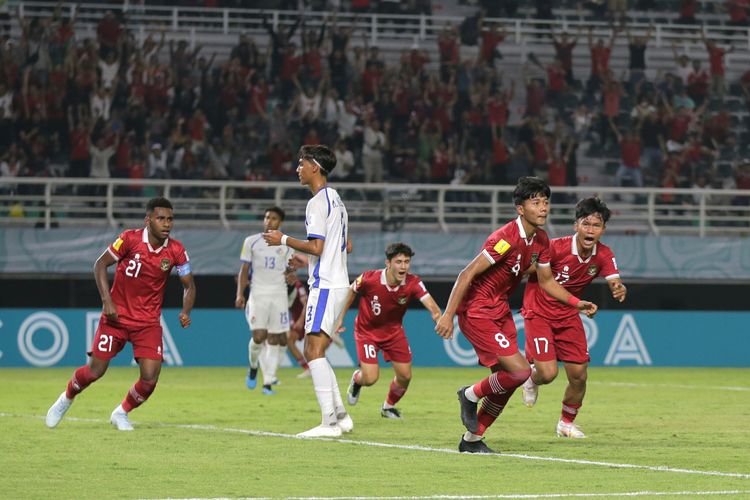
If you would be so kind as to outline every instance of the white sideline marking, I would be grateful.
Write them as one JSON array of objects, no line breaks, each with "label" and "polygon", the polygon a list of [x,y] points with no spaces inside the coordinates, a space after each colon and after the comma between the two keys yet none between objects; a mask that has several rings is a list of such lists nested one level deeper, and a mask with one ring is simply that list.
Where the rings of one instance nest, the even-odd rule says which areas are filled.
[{"label": "white sideline marking", "polygon": [[698,389],[709,390],[714,391],[714,390],[737,391],[739,392],[750,391],[750,387],[744,386],[721,386],[699,385],[677,384],[646,384],[636,383],[616,382],[594,381],[588,381],[588,385],[605,385],[619,387],[641,387],[650,388],[659,387],[668,388],[691,389],[691,390]]},{"label": "white sideline marking", "polygon": [[[146,425],[170,428],[212,431],[243,434],[264,437],[275,437],[300,440],[308,440],[312,439],[365,446],[437,453],[460,454],[457,450],[417,445],[409,445],[335,438],[302,438],[295,435],[255,430],[220,427],[208,424],[176,424],[153,422]],[[505,457],[536,461],[567,463],[583,465],[591,465],[614,468],[646,470],[650,471],[738,478],[750,479],[750,473],[745,473],[714,471],[705,471],[663,466],[655,466],[575,459],[560,458],[511,453],[496,453],[484,455],[490,457]],[[43,419],[43,416],[0,412],[0,417],[21,418]],[[108,423],[108,420],[69,417],[65,420],[72,421],[94,423]],[[483,455],[473,455],[479,457]]]}]

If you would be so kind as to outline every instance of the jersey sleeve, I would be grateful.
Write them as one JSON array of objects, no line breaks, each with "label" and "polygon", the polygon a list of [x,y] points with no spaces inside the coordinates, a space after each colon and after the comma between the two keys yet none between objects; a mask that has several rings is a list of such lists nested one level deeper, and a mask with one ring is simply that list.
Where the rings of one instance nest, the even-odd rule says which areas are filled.
[{"label": "jersey sleeve", "polygon": [[504,260],[511,252],[512,244],[506,239],[504,239],[502,234],[497,235],[492,233],[485,242],[482,249],[482,254],[494,265]]},{"label": "jersey sleeve", "polygon": [[362,273],[353,281],[350,287],[351,290],[355,293],[363,293],[363,288],[365,287],[364,274],[365,273]]},{"label": "jersey sleeve", "polygon": [[415,275],[414,278],[411,289],[412,295],[414,297],[421,301],[425,299],[430,296],[428,291],[421,278]]},{"label": "jersey sleeve", "polygon": [[607,247],[603,247],[601,254],[601,268],[600,275],[608,280],[610,279],[619,278],[620,276],[615,257],[614,253]]},{"label": "jersey sleeve", "polygon": [[326,230],[327,208],[319,203],[320,197],[311,199],[306,208],[306,214],[305,225],[308,239],[317,239],[326,240]]},{"label": "jersey sleeve", "polygon": [[241,251],[240,260],[245,263],[252,263],[252,245],[253,241],[251,236],[248,236],[244,241]]},{"label": "jersey sleeve", "polygon": [[180,244],[175,252],[175,267],[179,276],[185,276],[192,273],[189,256],[185,248]]},{"label": "jersey sleeve", "polygon": [[552,255],[551,256],[552,248],[549,239],[546,233],[541,233],[539,238],[537,242],[537,253],[538,253],[536,262],[537,266],[547,267],[551,265],[551,261]]},{"label": "jersey sleeve", "polygon": [[119,262],[128,252],[132,245],[132,238],[127,231],[121,233],[115,241],[106,248],[108,252],[115,260]]}]

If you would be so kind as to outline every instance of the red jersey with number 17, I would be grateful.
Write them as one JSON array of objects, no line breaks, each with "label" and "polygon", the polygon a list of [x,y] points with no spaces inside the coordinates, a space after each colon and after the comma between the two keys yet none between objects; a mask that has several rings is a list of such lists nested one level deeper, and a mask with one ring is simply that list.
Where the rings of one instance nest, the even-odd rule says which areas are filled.
[{"label": "red jersey with number 17", "polygon": [[365,271],[351,285],[352,290],[361,295],[358,312],[355,322],[355,335],[365,335],[370,338],[387,339],[399,334],[403,334],[403,320],[409,301],[413,298],[421,300],[429,296],[427,289],[419,277],[408,273],[403,281],[394,287],[388,286],[385,269]]},{"label": "red jersey with number 17", "polygon": [[481,252],[491,263],[491,267],[482,274],[474,278],[458,309],[459,313],[466,313],[469,317],[500,318],[511,311],[507,300],[523,278],[524,271],[534,262],[541,264],[549,263],[549,238],[544,230],[537,228],[534,235],[529,238],[524,230],[520,216],[494,232],[486,239]]},{"label": "red jersey with number 17", "polygon": [[114,280],[110,293],[117,310],[119,323],[129,325],[159,324],[165,286],[168,278],[173,267],[177,266],[181,275],[189,273],[189,258],[183,246],[178,240],[167,238],[161,246],[153,248],[148,240],[148,229],[125,230],[107,249],[110,254],[117,262]]},{"label": "red jersey with number 17", "polygon": [[[554,279],[570,293],[578,297],[585,287],[596,277],[601,275],[608,279],[620,278],[613,252],[608,246],[600,242],[595,245],[591,254],[587,259],[582,259],[579,254],[575,235],[552,239],[549,248],[551,267]],[[537,315],[549,320],[555,320],[574,316],[580,314],[577,309],[561,302],[547,294],[539,285],[536,275],[532,275],[528,282],[524,293],[522,315],[527,318]]]}]

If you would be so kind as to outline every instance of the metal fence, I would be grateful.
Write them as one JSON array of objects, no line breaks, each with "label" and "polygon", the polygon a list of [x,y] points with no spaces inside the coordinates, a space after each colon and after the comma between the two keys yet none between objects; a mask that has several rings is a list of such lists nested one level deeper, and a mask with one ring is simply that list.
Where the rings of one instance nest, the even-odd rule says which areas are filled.
[{"label": "metal fence", "polygon": [[[171,198],[180,227],[216,229],[246,227],[248,222],[262,218],[264,209],[272,205],[282,206],[287,213],[287,226],[301,227],[310,193],[307,188],[294,182],[251,182],[231,181],[92,179],[64,178],[0,178],[0,225],[44,228],[92,226],[125,226],[142,221],[146,200],[159,194]],[[614,212],[607,229],[609,233],[691,235],[704,237],[714,235],[742,237],[750,235],[750,190],[581,187],[553,188],[551,213],[546,227],[552,236],[568,232],[574,218],[575,201],[586,196],[599,195]],[[334,183],[348,209],[352,229],[367,231],[396,231],[485,232],[493,230],[515,216],[512,195],[513,186],[484,186],[425,184],[378,184]]]}]

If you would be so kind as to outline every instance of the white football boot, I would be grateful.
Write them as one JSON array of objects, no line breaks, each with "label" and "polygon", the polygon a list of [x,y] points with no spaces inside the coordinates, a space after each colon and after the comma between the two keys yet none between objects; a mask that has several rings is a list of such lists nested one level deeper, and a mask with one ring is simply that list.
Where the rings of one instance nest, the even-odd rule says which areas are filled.
[{"label": "white football boot", "polygon": [[53,428],[57,426],[74,401],[66,397],[66,392],[64,391],[58,398],[54,404],[49,409],[45,419],[45,423],[48,428]]},{"label": "white football boot", "polygon": [[575,439],[583,439],[587,437],[574,422],[566,423],[561,420],[557,423],[556,433],[558,437],[563,437]]},{"label": "white football boot", "polygon": [[354,426],[353,421],[349,414],[344,414],[346,415],[338,419],[338,425],[343,433],[348,433],[352,431]]},{"label": "white football boot", "polygon": [[113,411],[110,418],[111,424],[121,431],[133,431],[134,427],[129,420],[127,412],[126,413],[120,404]]},{"label": "white football boot", "polygon": [[297,437],[307,438],[324,437],[333,438],[342,436],[342,429],[338,424],[330,425],[322,424],[318,426],[303,432],[297,434]]},{"label": "white football boot", "polygon": [[538,396],[538,385],[534,383],[530,376],[524,383],[522,387],[522,398],[525,405],[530,408],[534,406],[537,400]]}]

